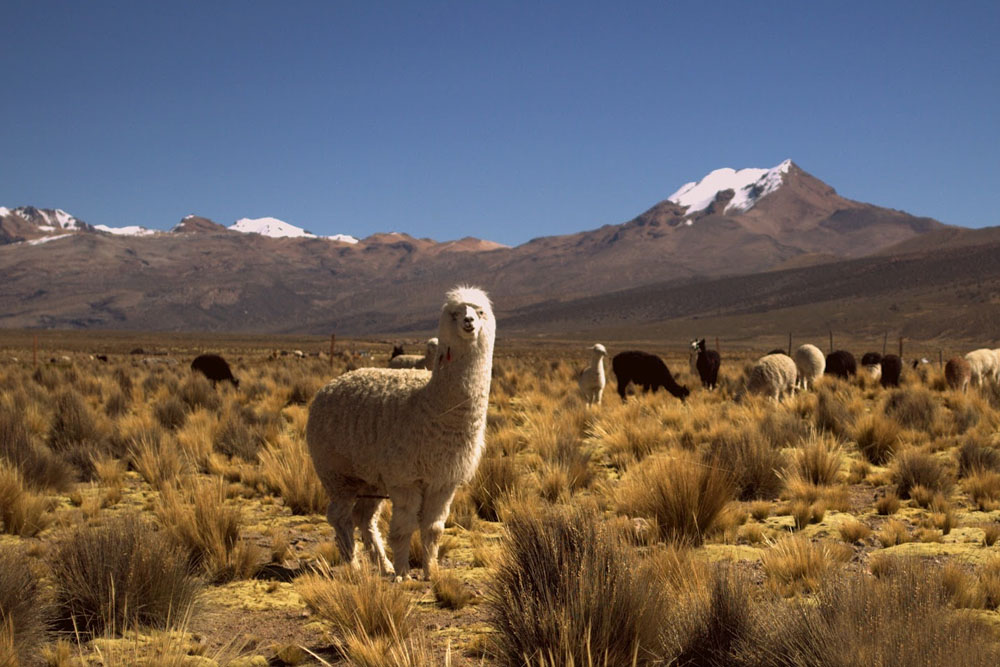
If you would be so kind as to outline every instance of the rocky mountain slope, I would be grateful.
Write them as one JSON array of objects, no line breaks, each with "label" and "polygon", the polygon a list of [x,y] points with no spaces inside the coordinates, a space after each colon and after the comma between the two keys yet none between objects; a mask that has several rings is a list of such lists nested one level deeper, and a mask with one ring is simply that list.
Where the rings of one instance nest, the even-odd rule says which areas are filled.
[{"label": "rocky mountain slope", "polygon": [[771,169],[717,170],[628,221],[574,234],[538,238],[513,248],[473,238],[441,243],[397,233],[377,234],[364,239],[316,236],[277,219],[242,220],[228,228],[207,219],[189,215],[169,231],[142,235],[113,233],[79,222],[71,228],[64,212],[46,212],[43,226],[23,209],[0,209],[0,280],[7,286],[0,295],[0,327],[73,327],[359,334],[430,329],[443,292],[458,281],[480,284],[490,291],[501,314],[509,316],[540,303],[567,303],[646,285],[689,284],[725,277],[828,264],[883,252],[901,243],[917,243],[925,235],[957,233],[937,221],[846,199],[789,160]]}]

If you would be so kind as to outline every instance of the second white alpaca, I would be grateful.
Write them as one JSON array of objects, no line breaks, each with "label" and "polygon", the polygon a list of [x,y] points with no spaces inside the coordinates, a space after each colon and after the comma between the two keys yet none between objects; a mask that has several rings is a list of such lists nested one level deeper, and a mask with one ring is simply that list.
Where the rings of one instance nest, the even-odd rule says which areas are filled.
[{"label": "second white alpaca", "polygon": [[602,344],[595,344],[592,348],[592,355],[590,365],[581,372],[578,379],[578,383],[587,405],[600,404],[604,388],[606,384],[606,378],[603,359],[607,356],[607,349]]}]

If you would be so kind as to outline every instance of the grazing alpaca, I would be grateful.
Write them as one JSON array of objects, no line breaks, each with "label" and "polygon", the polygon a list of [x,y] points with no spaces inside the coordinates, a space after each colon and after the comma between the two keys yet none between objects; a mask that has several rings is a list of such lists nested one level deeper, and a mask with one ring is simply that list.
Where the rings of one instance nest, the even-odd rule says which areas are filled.
[{"label": "grazing alpaca", "polygon": [[213,354],[204,354],[197,357],[191,362],[191,369],[201,373],[212,382],[213,386],[222,381],[229,381],[233,386],[238,388],[239,382],[233,375],[229,366],[223,357]]},{"label": "grazing alpaca", "polygon": [[898,387],[902,368],[902,361],[899,356],[892,354],[888,354],[881,358],[881,368],[880,383],[883,388],[894,387]]},{"label": "grazing alpaca", "polygon": [[826,373],[839,377],[845,380],[852,376],[856,375],[857,370],[857,366],[855,358],[850,352],[842,350],[837,350],[826,356]]},{"label": "grazing alpaca", "polygon": [[[409,570],[410,535],[419,527],[424,549],[424,573],[429,579],[436,564],[440,540],[456,487],[473,476],[483,451],[496,322],[488,296],[477,288],[457,287],[448,292],[439,321],[439,355],[432,373],[425,370],[359,369],[336,378],[317,393],[310,409],[306,429],[307,444],[319,478],[331,498],[326,515],[335,532],[338,549],[344,561],[356,564],[354,528],[360,526],[364,544],[373,560],[384,570],[405,578]],[[393,552],[393,564],[388,563],[378,527],[378,516],[384,496],[393,502],[388,540]]]},{"label": "grazing alpaca", "polygon": [[721,359],[719,353],[715,350],[707,350],[705,338],[691,342],[691,350],[689,360],[692,374],[699,377],[704,388],[712,390],[716,388]]},{"label": "grazing alpaca", "polygon": [[867,352],[862,357],[861,364],[870,379],[876,381],[880,379],[882,371],[882,354],[875,352]]},{"label": "grazing alpaca", "polygon": [[785,393],[790,396],[794,394],[795,385],[798,373],[796,365],[792,358],[783,353],[765,355],[752,368],[745,387],[735,398],[737,402],[741,401],[745,394],[753,394],[763,396],[767,396],[780,403]]},{"label": "grazing alpaca", "polygon": [[806,343],[797,348],[794,354],[794,361],[797,371],[796,387],[806,390],[823,374],[826,366],[825,356],[817,346]]},{"label": "grazing alpaca", "polygon": [[971,372],[971,385],[977,386],[997,377],[998,365],[998,359],[996,354],[992,349],[980,348],[965,355],[966,361],[970,364]]},{"label": "grazing alpaca", "polygon": [[659,387],[664,387],[674,396],[684,401],[690,392],[687,388],[676,383],[665,363],[655,355],[640,351],[626,351],[616,355],[612,360],[613,371],[617,379],[617,390],[622,400],[626,400],[626,390],[628,385],[633,382],[647,393],[651,390],[655,393]]},{"label": "grazing alpaca", "polygon": [[954,390],[960,389],[964,393],[966,392],[970,383],[972,372],[971,366],[966,359],[959,357],[953,357],[946,362],[945,369],[945,375],[946,381],[949,387]]},{"label": "grazing alpaca", "polygon": [[400,353],[396,354],[397,349],[402,350],[398,346],[394,348],[394,354],[389,361],[389,368],[416,368],[420,369],[433,370],[433,364],[437,357],[438,345],[439,343],[438,338],[434,337],[427,340],[425,355],[404,354]]},{"label": "grazing alpaca", "polygon": [[603,361],[607,354],[606,348],[600,344],[595,344],[592,348],[592,356],[590,365],[581,372],[578,379],[578,383],[587,405],[600,404],[604,388],[606,384],[606,378]]}]

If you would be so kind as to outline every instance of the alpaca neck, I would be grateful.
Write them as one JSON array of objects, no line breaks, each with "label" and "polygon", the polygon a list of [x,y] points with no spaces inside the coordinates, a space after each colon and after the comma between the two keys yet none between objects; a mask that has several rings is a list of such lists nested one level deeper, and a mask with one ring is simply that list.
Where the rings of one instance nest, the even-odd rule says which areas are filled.
[{"label": "alpaca neck", "polygon": [[435,407],[443,414],[453,414],[460,417],[472,411],[476,414],[485,414],[485,409],[488,399],[492,368],[492,340],[484,340],[476,342],[461,342],[454,345],[441,344],[438,360],[428,385],[428,394],[435,403]]}]

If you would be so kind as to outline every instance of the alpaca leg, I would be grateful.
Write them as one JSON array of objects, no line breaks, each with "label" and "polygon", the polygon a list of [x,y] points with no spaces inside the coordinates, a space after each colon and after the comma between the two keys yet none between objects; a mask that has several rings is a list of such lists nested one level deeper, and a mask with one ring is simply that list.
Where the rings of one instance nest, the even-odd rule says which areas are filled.
[{"label": "alpaca leg", "polygon": [[418,515],[421,504],[420,491],[415,488],[399,488],[388,491],[393,504],[389,535],[389,544],[393,552],[392,560],[397,580],[407,577],[409,570],[410,542],[413,532],[418,528]]},{"label": "alpaca leg", "polygon": [[430,580],[433,572],[436,571],[440,540],[445,528],[445,522],[456,489],[446,489],[426,490],[419,518],[420,528],[424,554],[424,574],[426,579]]},{"label": "alpaca leg", "polygon": [[596,404],[600,405],[602,401],[602,397],[604,388],[602,387],[597,390],[596,395]]},{"label": "alpaca leg", "polygon": [[393,573],[393,568],[386,555],[378,524],[382,504],[382,500],[377,498],[359,498],[356,502],[354,509],[354,523],[360,527],[363,545],[372,561],[384,575]]},{"label": "alpaca leg", "polygon": [[335,496],[331,493],[332,498],[328,505],[326,516],[335,533],[335,540],[342,560],[352,566],[357,567],[355,555],[353,505],[353,497],[345,495]]}]

